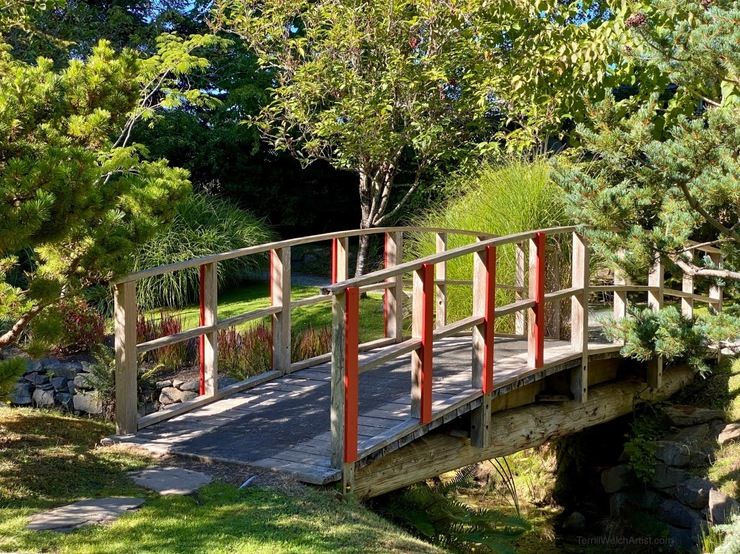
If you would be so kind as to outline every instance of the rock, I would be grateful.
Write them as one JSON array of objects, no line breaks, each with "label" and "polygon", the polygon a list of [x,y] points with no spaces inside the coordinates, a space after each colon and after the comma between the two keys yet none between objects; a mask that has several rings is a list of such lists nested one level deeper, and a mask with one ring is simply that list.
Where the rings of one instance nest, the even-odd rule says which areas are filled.
[{"label": "rock", "polygon": [[661,489],[665,489],[673,487],[684,481],[688,480],[691,476],[689,473],[681,469],[671,467],[661,463],[655,465],[655,473],[650,483],[656,488]]},{"label": "rock", "polygon": [[45,371],[54,375],[55,376],[65,377],[68,379],[74,379],[76,375],[82,368],[80,362],[74,361],[64,361],[48,358],[43,361],[42,365]]},{"label": "rock", "polygon": [[190,379],[192,380],[185,381],[180,384],[179,389],[183,391],[199,392],[200,388],[200,383],[199,379]]},{"label": "rock", "polygon": [[55,405],[55,401],[54,394],[53,390],[45,390],[41,388],[36,388],[33,393],[32,398],[34,405],[40,408],[44,408],[51,407]]},{"label": "rock", "polygon": [[182,391],[174,387],[166,387],[160,392],[159,401],[162,405],[167,405],[175,403],[187,401],[197,397],[197,393],[190,391]]},{"label": "rock", "polygon": [[49,378],[47,375],[34,372],[24,375],[24,379],[35,386],[39,386],[45,384],[49,382]]},{"label": "rock", "polygon": [[76,389],[87,390],[91,390],[94,388],[90,379],[90,373],[78,373],[74,378],[74,384]]},{"label": "rock", "polygon": [[55,395],[55,399],[56,403],[60,404],[64,409],[71,411],[74,407],[72,397],[73,399],[73,395],[68,392],[57,392]]},{"label": "rock", "polygon": [[24,374],[33,373],[31,372],[42,373],[42,366],[41,361],[37,360],[33,360],[29,359],[27,362],[27,366]]},{"label": "rock", "polygon": [[668,542],[667,546],[671,552],[696,552],[697,550],[698,537],[695,536],[691,530],[687,529],[668,526]]},{"label": "rock", "polygon": [[69,380],[65,377],[61,376],[55,376],[50,379],[50,383],[56,391],[63,391],[68,392],[68,388],[67,384]]},{"label": "rock", "polygon": [[649,511],[655,511],[664,498],[652,490],[646,489],[641,491],[629,493],[630,502],[639,507]]},{"label": "rock", "polygon": [[206,474],[178,467],[158,467],[130,473],[131,477],[137,485],[156,491],[161,495],[183,495],[190,494],[205,485],[211,482],[212,478]]},{"label": "rock", "polygon": [[675,404],[665,409],[664,412],[673,425],[683,427],[706,423],[718,419],[724,419],[724,411],[704,408],[687,405],[681,405]]},{"label": "rock", "polygon": [[691,508],[700,510],[706,508],[708,504],[709,493],[713,486],[708,480],[695,477],[693,477],[677,485],[674,496],[680,501]]},{"label": "rock", "polygon": [[27,529],[39,531],[49,530],[60,531],[70,531],[85,525],[104,523],[114,520],[127,511],[133,510],[145,503],[143,498],[110,497],[85,500],[57,508],[31,516]]},{"label": "rock", "polygon": [[718,444],[721,445],[740,440],[740,423],[730,423],[725,426],[721,431],[717,439]]},{"label": "rock", "polygon": [[70,394],[74,394],[76,391],[76,387],[74,383],[74,380],[69,380],[67,383],[68,391]]},{"label": "rock", "polygon": [[615,519],[621,517],[628,512],[630,506],[629,495],[624,492],[618,492],[609,496],[609,506],[610,516]]},{"label": "rock", "polygon": [[675,500],[669,499],[665,499],[659,505],[656,511],[656,517],[660,520],[671,525],[682,528],[698,531],[701,525],[701,518],[698,513],[685,505]]},{"label": "rock", "polygon": [[727,495],[716,489],[712,488],[709,493],[708,506],[708,510],[710,521],[715,525],[729,523],[732,515],[736,513],[740,513],[740,503]]},{"label": "rock", "polygon": [[73,406],[75,410],[91,414],[101,414],[103,409],[102,400],[99,394],[95,393],[88,393],[78,392],[73,397]]},{"label": "rock", "polygon": [[172,386],[172,380],[161,380],[163,381],[158,381],[154,384],[157,389],[161,389]]},{"label": "rock", "polygon": [[702,424],[683,428],[674,433],[673,433],[666,437],[666,440],[670,440],[682,444],[687,445],[693,448],[704,443],[710,438],[712,431],[708,425]]},{"label": "rock", "polygon": [[115,445],[115,441],[111,438],[109,437],[105,437],[100,440],[100,445],[103,447],[109,447]]},{"label": "rock", "polygon": [[239,382],[239,380],[231,377],[223,376],[218,378],[218,385],[219,389],[222,389],[238,382]]},{"label": "rock", "polygon": [[16,383],[15,389],[10,394],[9,399],[12,404],[19,406],[26,406],[32,403],[31,385],[27,382]]},{"label": "rock", "polygon": [[179,388],[184,382],[184,380],[176,378],[172,380],[172,387]]},{"label": "rock", "polygon": [[585,529],[586,525],[586,519],[584,515],[579,512],[573,511],[568,517],[563,524],[563,528],[572,531],[581,531]]},{"label": "rock", "polygon": [[688,465],[691,460],[691,448],[687,445],[672,441],[665,441],[661,440],[656,442],[656,449],[654,454],[656,458],[668,465],[682,467]]},{"label": "rock", "polygon": [[625,488],[632,483],[632,472],[627,465],[618,465],[601,472],[601,482],[605,492],[609,494],[616,492]]}]

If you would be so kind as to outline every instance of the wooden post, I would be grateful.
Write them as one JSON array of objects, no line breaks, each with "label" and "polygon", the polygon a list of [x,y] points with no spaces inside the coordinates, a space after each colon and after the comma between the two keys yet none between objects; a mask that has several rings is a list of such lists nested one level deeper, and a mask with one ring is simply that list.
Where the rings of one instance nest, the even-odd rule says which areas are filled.
[{"label": "wooden post", "polygon": [[[525,243],[517,243],[515,247],[515,261],[516,265],[515,274],[515,286],[517,289],[515,292],[515,301],[523,300],[523,295],[525,284],[526,254]],[[524,337],[525,335],[526,320],[524,311],[518,311],[515,315],[515,334]]]},{"label": "wooden post", "polygon": [[[435,327],[437,328],[445,326],[447,322],[447,286],[446,282],[447,274],[447,262],[443,261],[435,265],[435,288],[436,294]],[[436,253],[441,253],[447,250],[448,238],[446,232],[440,232],[435,234],[436,248]]]},{"label": "wooden post", "polygon": [[116,284],[114,294],[115,358],[116,368],[115,376],[116,396],[116,432],[120,435],[134,434],[137,430],[138,410],[137,372],[138,368],[136,348],[137,344],[136,327],[137,316],[136,283],[134,281]]},{"label": "wooden post", "polygon": [[541,368],[544,364],[544,343],[545,321],[544,313],[545,303],[545,241],[546,235],[542,232],[537,232],[534,238],[529,240],[529,298],[534,300],[535,304],[528,312],[529,329],[528,338],[528,366],[532,368]]},{"label": "wooden post", "polygon": [[571,297],[571,344],[574,351],[582,353],[580,366],[573,369],[571,375],[571,392],[575,400],[582,402],[586,402],[588,398],[588,348],[589,341],[588,328],[588,308],[590,275],[589,270],[589,250],[585,237],[573,232],[572,259],[572,275],[571,286],[580,288],[582,290]]},{"label": "wooden post", "polygon": [[332,239],[332,256],[331,279],[333,284],[347,279],[349,275],[348,268],[349,258],[348,237],[344,237],[342,238],[336,238]]},{"label": "wooden post", "polygon": [[421,339],[421,346],[412,352],[412,379],[411,402],[411,416],[419,418],[422,425],[431,422],[433,345],[434,283],[434,264],[423,264],[422,268],[414,272],[413,285],[412,337]]},{"label": "wooden post", "polygon": [[[617,321],[627,318],[628,302],[628,294],[626,290],[616,290],[615,288],[613,295],[613,317],[615,321]],[[631,283],[630,279],[626,275],[623,271],[615,268],[613,278],[613,284],[616,286],[625,286]],[[614,344],[624,344],[624,341],[620,339],[616,339]],[[618,257],[623,258],[625,254],[622,250]]]},{"label": "wooden post", "polygon": [[[214,396],[218,389],[218,331],[213,331],[199,336],[200,385],[198,390],[201,395]],[[217,271],[217,262],[200,265],[200,325],[214,325],[217,321],[218,288]]]},{"label": "wooden post", "polygon": [[[403,341],[403,303],[404,299],[403,284],[403,276],[399,275],[390,279],[391,283],[384,293],[384,310],[385,332],[386,337],[393,338],[397,342]],[[385,263],[386,268],[393,267],[403,262],[403,231],[390,232],[385,234],[385,247],[384,251]]]},{"label": "wooden post", "polygon": [[346,359],[346,292],[341,292],[332,297],[332,336],[331,367],[331,399],[330,420],[332,455],[332,466],[341,470],[344,463],[345,439],[344,429],[345,425],[345,388],[344,383]]},{"label": "wooden post", "polygon": [[[681,312],[683,317],[691,319],[693,318],[694,304],[693,296],[681,298]],[[682,292],[693,295],[694,291],[694,281],[693,276],[685,272],[682,272]],[[692,262],[694,257],[694,250],[690,250],[687,252]]]},{"label": "wooden post", "polygon": [[289,247],[279,248],[270,251],[271,259],[271,304],[282,308],[280,312],[273,314],[272,320],[273,342],[273,365],[275,369],[285,372],[289,370],[291,362],[291,312],[290,308],[291,296],[291,253]]},{"label": "wooden post", "polygon": [[[664,267],[659,254],[656,254],[656,258],[648,277],[648,306],[655,311],[661,310],[663,304],[664,296],[663,292],[664,280]],[[649,386],[655,389],[659,389],[662,385],[662,377],[664,361],[662,356],[659,356],[648,363],[647,378]]]},{"label": "wooden post", "polygon": [[483,323],[473,327],[472,336],[472,388],[480,388],[483,394],[483,404],[471,413],[471,442],[475,447],[484,448],[490,445],[490,436],[491,408],[494,377],[495,304],[496,284],[496,246],[488,246],[484,250],[474,253],[473,288],[473,315],[485,317]]},{"label": "wooden post", "polygon": [[[722,312],[723,295],[723,291],[722,287],[716,284],[712,284],[709,289],[709,296],[711,300],[710,306],[717,312]],[[708,254],[711,261],[718,267],[722,267],[722,258],[721,253],[715,252]]]},{"label": "wooden post", "polygon": [[359,288],[351,287],[346,290],[345,297],[345,358],[343,383],[344,387],[344,452],[343,461],[345,465],[354,463],[358,456],[358,424],[359,380]]}]

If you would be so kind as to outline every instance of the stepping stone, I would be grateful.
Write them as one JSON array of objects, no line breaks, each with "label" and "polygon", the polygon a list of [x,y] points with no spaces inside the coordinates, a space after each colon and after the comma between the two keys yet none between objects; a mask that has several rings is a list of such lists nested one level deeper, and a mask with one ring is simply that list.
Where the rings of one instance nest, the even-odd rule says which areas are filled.
[{"label": "stepping stone", "polygon": [[145,488],[156,491],[161,495],[185,495],[190,494],[205,485],[211,482],[212,478],[207,474],[178,467],[158,467],[129,473],[136,484]]},{"label": "stepping stone", "polygon": [[129,511],[136,509],[144,503],[144,499],[125,497],[107,497],[80,501],[31,516],[27,529],[41,531],[50,530],[62,532],[67,532],[86,525],[104,523],[112,521]]}]

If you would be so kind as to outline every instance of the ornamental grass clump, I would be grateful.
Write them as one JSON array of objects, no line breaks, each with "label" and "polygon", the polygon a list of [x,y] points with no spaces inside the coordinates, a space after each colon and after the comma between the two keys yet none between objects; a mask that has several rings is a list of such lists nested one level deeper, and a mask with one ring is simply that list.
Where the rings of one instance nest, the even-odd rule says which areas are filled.
[{"label": "ornamental grass clump", "polygon": [[331,328],[329,326],[317,328],[310,327],[296,334],[293,339],[293,361],[301,361],[321,355],[331,351],[332,337]]},{"label": "ornamental grass clump", "polygon": [[223,330],[218,333],[218,356],[219,366],[223,372],[237,379],[241,380],[270,370],[272,365],[272,331],[265,326],[261,325],[242,332],[232,328]]},{"label": "ornamental grass clump", "polygon": [[[150,317],[140,314],[137,320],[137,344],[165,336],[173,335],[182,331],[182,322],[180,318],[162,311],[158,318]],[[143,360],[168,369],[179,369],[192,363],[194,348],[193,341],[187,341],[158,348],[146,353]]]}]

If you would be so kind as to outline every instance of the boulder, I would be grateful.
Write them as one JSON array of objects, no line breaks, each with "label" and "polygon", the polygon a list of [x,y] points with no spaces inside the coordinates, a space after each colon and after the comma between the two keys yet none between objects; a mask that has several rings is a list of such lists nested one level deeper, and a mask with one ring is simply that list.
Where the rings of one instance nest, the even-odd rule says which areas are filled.
[{"label": "boulder", "polygon": [[9,399],[12,404],[19,406],[26,406],[32,403],[31,385],[27,382],[18,382],[16,385],[14,390],[10,393]]},{"label": "boulder", "polygon": [[90,414],[98,414],[102,413],[103,406],[102,405],[102,400],[99,394],[95,393],[90,393],[78,392],[73,397],[73,406],[76,411],[84,412]]},{"label": "boulder", "polygon": [[33,393],[32,398],[34,405],[40,408],[44,408],[51,407],[55,405],[55,399],[53,390],[45,390],[42,388],[36,388]]},{"label": "boulder", "polygon": [[184,382],[184,380],[176,378],[172,380],[172,387],[179,388]]},{"label": "boulder", "polygon": [[688,480],[691,476],[687,471],[666,465],[662,463],[658,463],[655,467],[655,473],[650,482],[651,485],[659,489],[665,489],[673,487],[684,481]]},{"label": "boulder", "polygon": [[51,384],[56,391],[63,391],[68,392],[68,388],[67,384],[69,380],[65,377],[61,376],[55,376],[50,379]]},{"label": "boulder", "polygon": [[675,492],[675,497],[684,504],[694,509],[700,510],[706,508],[708,504],[710,490],[714,487],[711,483],[705,479],[694,477],[677,485]]},{"label": "boulder", "polygon": [[39,386],[44,384],[49,383],[49,377],[45,374],[33,372],[24,376],[24,379],[30,383],[35,386]]},{"label": "boulder", "polygon": [[672,526],[668,526],[668,547],[670,552],[696,552],[697,548],[698,538],[691,530]]},{"label": "boulder", "polygon": [[673,526],[692,530],[698,532],[701,526],[702,519],[698,513],[685,505],[673,499],[665,499],[659,505],[656,511],[656,517],[660,520]]},{"label": "boulder", "polygon": [[724,419],[724,412],[720,410],[701,408],[695,406],[674,404],[663,411],[673,425],[684,427],[696,425],[709,422],[713,420]]},{"label": "boulder", "polygon": [[172,386],[172,380],[163,380],[155,382],[155,386],[157,389],[161,389]]},{"label": "boulder", "polygon": [[56,403],[60,404],[64,409],[71,411],[73,408],[73,395],[68,392],[58,392],[54,395]]},{"label": "boulder", "polygon": [[68,379],[74,379],[76,374],[81,370],[81,363],[76,361],[60,360],[50,358],[42,360],[42,366],[45,371],[54,375],[55,376],[65,377]]},{"label": "boulder", "polygon": [[167,405],[190,400],[197,397],[197,393],[190,391],[183,391],[174,387],[166,387],[160,392],[159,401],[162,405]]},{"label": "boulder", "polygon": [[33,373],[31,372],[42,373],[42,365],[40,360],[36,360],[29,359],[27,362],[27,366],[24,374]]},{"label": "boulder", "polygon": [[183,391],[199,392],[200,388],[200,383],[199,379],[191,379],[181,383],[178,388]]},{"label": "boulder", "polygon": [[718,445],[723,445],[731,442],[740,441],[740,423],[731,423],[724,426],[719,435],[717,439]]},{"label": "boulder", "polygon": [[574,511],[568,516],[563,524],[563,528],[570,531],[581,531],[585,529],[586,525],[586,519],[584,515],[578,511]]},{"label": "boulder", "polygon": [[67,385],[68,391],[70,394],[74,394],[76,391],[76,387],[74,381],[75,380],[68,380]]},{"label": "boulder", "polygon": [[713,488],[709,491],[708,510],[710,520],[714,525],[730,523],[730,519],[733,514],[740,513],[740,503],[718,490]]},{"label": "boulder", "polygon": [[74,378],[74,384],[76,389],[85,390],[91,390],[94,388],[90,379],[90,373],[81,373],[76,374]]},{"label": "boulder", "polygon": [[688,445],[679,443],[674,441],[667,441],[661,440],[656,442],[656,449],[654,454],[657,459],[670,466],[684,467],[691,462],[691,449]]},{"label": "boulder", "polygon": [[621,490],[627,487],[633,482],[631,469],[626,465],[617,465],[601,472],[601,482],[604,490],[607,494],[611,494]]},{"label": "boulder", "polygon": [[630,505],[629,495],[624,492],[618,492],[609,496],[609,504],[610,516],[615,519],[622,517],[625,513],[629,513]]}]

